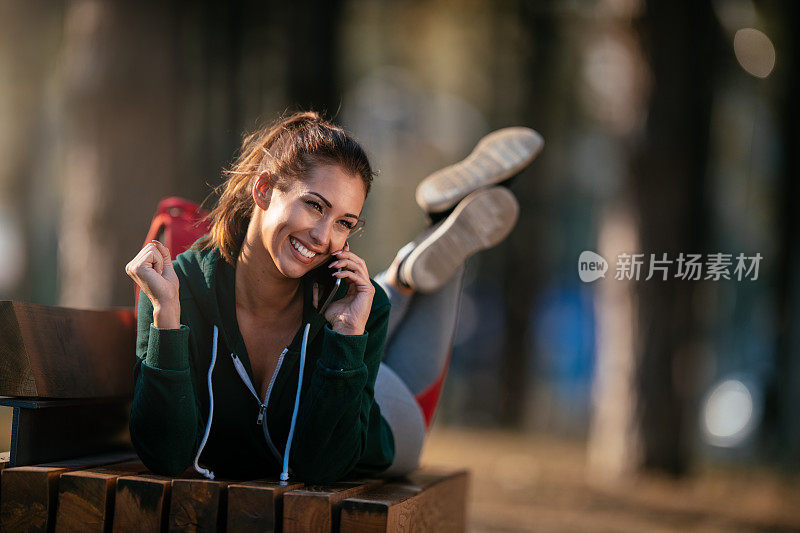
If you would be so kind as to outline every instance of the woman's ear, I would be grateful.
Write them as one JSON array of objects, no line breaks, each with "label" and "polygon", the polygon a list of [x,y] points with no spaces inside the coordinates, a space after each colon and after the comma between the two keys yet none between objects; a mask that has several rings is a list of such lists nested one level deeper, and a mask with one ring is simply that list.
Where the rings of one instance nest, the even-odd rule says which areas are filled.
[{"label": "woman's ear", "polygon": [[272,183],[272,177],[268,171],[263,171],[254,182],[252,193],[255,203],[262,209],[266,210],[269,205],[273,188]]}]

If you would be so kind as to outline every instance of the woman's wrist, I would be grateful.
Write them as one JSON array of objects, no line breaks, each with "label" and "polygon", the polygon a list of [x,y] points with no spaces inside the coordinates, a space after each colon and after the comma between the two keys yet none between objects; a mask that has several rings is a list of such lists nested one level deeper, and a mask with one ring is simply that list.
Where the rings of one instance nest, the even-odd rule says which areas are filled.
[{"label": "woman's wrist", "polygon": [[331,329],[335,332],[344,335],[363,335],[365,331],[365,328],[356,326],[348,325],[340,321],[336,321],[331,325]]},{"label": "woman's wrist", "polygon": [[154,305],[153,316],[153,322],[154,326],[160,329],[180,329],[180,304],[173,304],[171,305]]}]

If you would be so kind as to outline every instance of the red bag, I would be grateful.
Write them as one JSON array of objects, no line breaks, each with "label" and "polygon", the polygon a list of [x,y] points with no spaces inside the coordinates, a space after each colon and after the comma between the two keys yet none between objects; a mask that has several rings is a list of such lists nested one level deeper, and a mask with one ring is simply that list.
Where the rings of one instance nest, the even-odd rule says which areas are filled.
[{"label": "red bag", "polygon": [[[178,254],[185,251],[198,239],[210,231],[210,223],[204,219],[208,214],[207,210],[202,209],[200,205],[179,197],[169,197],[160,201],[146,238],[144,245],[155,239],[163,243],[170,251],[173,261]],[[138,313],[139,285],[135,286],[135,313]]]}]

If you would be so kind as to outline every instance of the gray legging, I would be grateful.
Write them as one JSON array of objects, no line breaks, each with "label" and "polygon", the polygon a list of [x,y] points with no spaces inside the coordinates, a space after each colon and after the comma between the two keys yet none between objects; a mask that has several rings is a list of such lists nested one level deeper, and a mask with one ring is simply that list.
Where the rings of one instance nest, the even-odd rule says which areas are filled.
[{"label": "gray legging", "polygon": [[414,470],[418,464],[426,432],[425,418],[414,396],[426,389],[438,379],[447,362],[454,338],[463,279],[464,268],[463,264],[448,283],[434,293],[406,295],[398,292],[387,284],[385,271],[374,277],[390,298],[391,305],[386,346],[376,379],[375,398],[394,435],[395,445],[395,459],[383,476],[404,475]]}]

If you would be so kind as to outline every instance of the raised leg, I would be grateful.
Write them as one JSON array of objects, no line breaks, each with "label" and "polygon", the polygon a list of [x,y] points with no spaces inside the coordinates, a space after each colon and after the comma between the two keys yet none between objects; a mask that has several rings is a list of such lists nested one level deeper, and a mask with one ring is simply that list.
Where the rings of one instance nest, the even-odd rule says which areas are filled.
[{"label": "raised leg", "polygon": [[447,369],[455,335],[463,280],[464,268],[463,264],[445,285],[435,292],[426,294],[415,293],[410,295],[404,294],[385,283],[385,273],[377,275],[376,281],[384,287],[392,302],[389,330],[383,362],[394,371],[415,397],[424,414],[426,425],[430,424],[444,377]]}]

